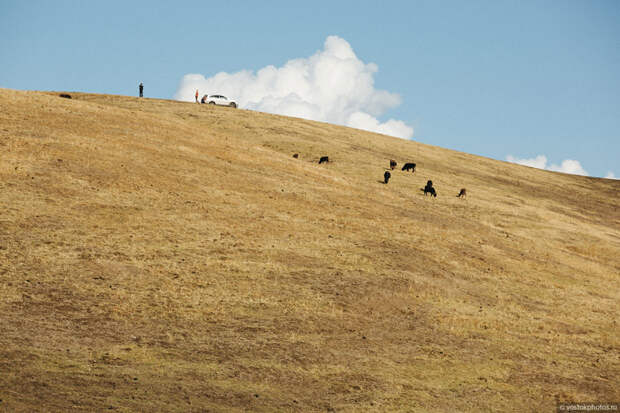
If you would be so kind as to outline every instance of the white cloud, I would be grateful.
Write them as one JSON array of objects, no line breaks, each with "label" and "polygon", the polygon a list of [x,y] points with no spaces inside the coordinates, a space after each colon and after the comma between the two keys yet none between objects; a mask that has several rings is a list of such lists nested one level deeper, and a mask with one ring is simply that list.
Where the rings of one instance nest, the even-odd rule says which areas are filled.
[{"label": "white cloud", "polygon": [[337,36],[329,36],[324,43],[324,49],[318,51],[310,57],[289,60],[282,67],[266,66],[255,73],[248,70],[231,73],[222,72],[208,78],[198,74],[188,74],[183,77],[174,96],[176,100],[193,101],[196,88],[201,94],[208,93],[223,94],[237,99],[240,107],[255,110],[338,124],[408,139],[413,136],[413,128],[400,120],[390,119],[383,123],[377,119],[389,109],[400,105],[401,99],[399,95],[388,91],[374,89],[374,76],[379,68],[373,63],[366,64],[358,58],[347,41]]},{"label": "white cloud", "polygon": [[608,171],[607,176],[606,174],[605,178],[610,179],[619,179],[619,178],[615,176],[615,175],[612,171]]},{"label": "white cloud", "polygon": [[547,169],[554,171],[578,175],[589,176],[589,173],[581,166],[580,162],[576,160],[567,159],[563,160],[559,166],[555,164],[550,165]]},{"label": "white cloud", "polygon": [[547,167],[547,157],[544,155],[539,155],[534,158],[524,159],[517,158],[509,154],[506,158],[507,161],[536,168],[543,169],[571,174],[589,176],[589,174],[581,165],[579,161],[570,159],[563,160],[560,165],[552,164]]},{"label": "white cloud", "polygon": [[509,162],[515,163],[540,169],[545,169],[546,163],[547,165],[547,160],[546,156],[542,155],[538,155],[537,157],[528,159],[521,159],[511,156],[513,155],[508,155],[505,159]]}]

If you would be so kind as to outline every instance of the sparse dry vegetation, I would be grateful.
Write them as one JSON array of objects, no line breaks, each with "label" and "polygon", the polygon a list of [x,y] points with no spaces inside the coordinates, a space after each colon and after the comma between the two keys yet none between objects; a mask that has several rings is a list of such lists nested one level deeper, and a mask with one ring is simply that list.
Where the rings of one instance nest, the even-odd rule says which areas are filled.
[{"label": "sparse dry vegetation", "polygon": [[[620,287],[620,181],[557,174],[338,126],[247,111],[178,102],[70,92],[73,99],[61,99],[58,94],[0,90],[0,411],[241,412],[553,411],[556,401],[620,401],[620,337],[618,330]],[[390,159],[418,163],[415,174],[394,170],[389,185],[380,183]],[[420,189],[431,178],[439,197],[426,199]],[[467,200],[454,197],[461,187],[467,187]],[[322,155],[329,155],[329,164],[316,164]]]}]

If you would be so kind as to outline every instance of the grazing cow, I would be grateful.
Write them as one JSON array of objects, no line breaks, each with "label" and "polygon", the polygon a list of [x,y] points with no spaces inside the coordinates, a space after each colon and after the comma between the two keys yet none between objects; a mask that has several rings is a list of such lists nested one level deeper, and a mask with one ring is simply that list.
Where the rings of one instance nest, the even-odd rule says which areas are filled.
[{"label": "grazing cow", "polygon": [[391,173],[389,171],[385,171],[384,176],[384,183],[387,184],[388,184],[388,182],[391,176]]},{"label": "grazing cow", "polygon": [[318,163],[320,164],[325,162],[325,163],[329,162],[329,160],[328,156],[322,156],[319,161]]},{"label": "grazing cow", "polygon": [[294,155],[293,153],[293,158],[297,159],[299,155],[297,154],[299,153],[295,153]]},{"label": "grazing cow", "polygon": [[462,188],[457,196],[457,197],[461,198],[465,198],[467,194],[466,193],[466,189],[464,188]]},{"label": "grazing cow", "polygon": [[437,193],[433,186],[433,184],[431,180],[428,180],[426,186],[422,189],[420,190],[424,191],[424,193],[425,197],[429,192],[433,197],[437,197]]},{"label": "grazing cow", "polygon": [[415,172],[416,164],[414,163],[405,163],[403,167],[402,168],[403,171],[407,171],[411,170],[413,174]]},{"label": "grazing cow", "polygon": [[390,169],[393,170],[395,170],[393,169],[397,166],[397,162],[393,160],[390,160]]},{"label": "grazing cow", "polygon": [[65,93],[61,94],[60,93],[59,97],[64,98],[70,99],[72,98],[71,95],[67,94],[63,94]]}]

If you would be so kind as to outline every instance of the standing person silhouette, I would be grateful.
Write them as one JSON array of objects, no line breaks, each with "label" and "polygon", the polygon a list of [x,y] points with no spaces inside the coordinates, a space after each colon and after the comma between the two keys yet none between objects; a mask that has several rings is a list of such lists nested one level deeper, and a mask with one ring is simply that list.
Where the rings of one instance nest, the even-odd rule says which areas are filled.
[{"label": "standing person silhouette", "polygon": [[195,100],[197,104],[198,102],[199,93],[198,88],[195,93]]},{"label": "standing person silhouette", "polygon": [[139,97],[143,97],[143,93],[144,87],[142,81],[139,85]]}]

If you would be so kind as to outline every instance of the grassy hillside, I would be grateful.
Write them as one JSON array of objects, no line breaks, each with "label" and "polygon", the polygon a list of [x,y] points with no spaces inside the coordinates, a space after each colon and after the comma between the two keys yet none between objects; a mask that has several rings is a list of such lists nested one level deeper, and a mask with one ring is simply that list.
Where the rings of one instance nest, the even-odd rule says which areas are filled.
[{"label": "grassy hillside", "polygon": [[[74,93],[69,101],[56,94],[0,90],[0,411],[239,412],[553,411],[556,401],[620,401],[620,181],[573,176],[539,170],[348,128],[263,113],[162,100]],[[415,174],[395,170],[388,186],[380,182],[390,159],[418,163]],[[425,197],[419,189],[432,178],[439,197]],[[467,188],[467,200],[455,197],[461,187]],[[317,165],[321,155],[328,155],[332,163]]]}]

